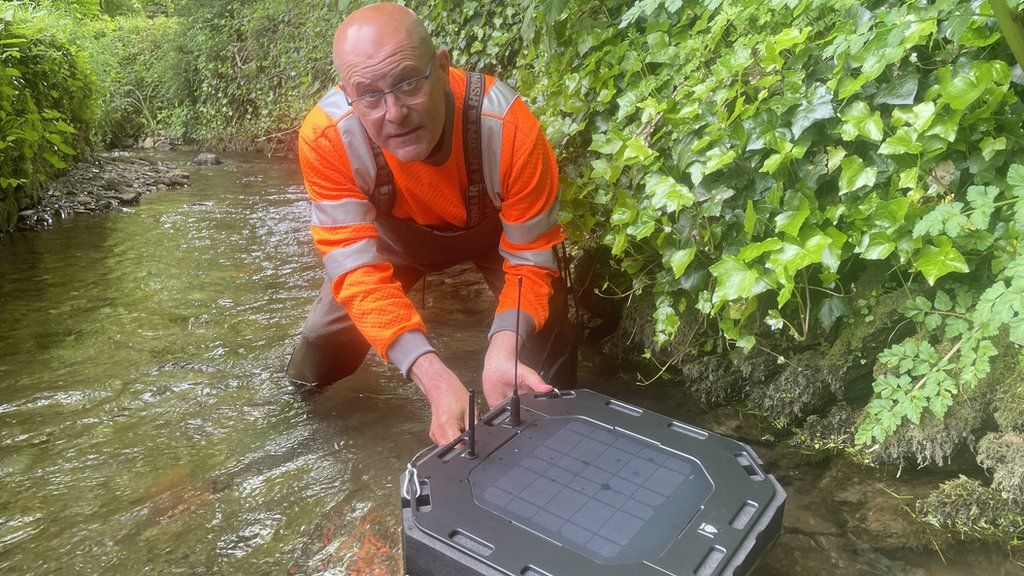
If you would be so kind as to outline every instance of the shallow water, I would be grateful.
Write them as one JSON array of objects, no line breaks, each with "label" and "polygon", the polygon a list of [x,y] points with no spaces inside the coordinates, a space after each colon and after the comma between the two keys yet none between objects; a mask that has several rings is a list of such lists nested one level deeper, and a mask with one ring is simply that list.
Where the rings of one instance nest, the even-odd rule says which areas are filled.
[{"label": "shallow water", "polygon": [[[185,168],[192,173],[191,187],[150,194],[139,207],[121,214],[77,215],[44,231],[11,234],[0,246],[0,565],[1,574],[347,574],[362,566],[386,564],[383,573],[395,573],[400,526],[396,480],[408,460],[427,443],[429,411],[416,388],[373,356],[354,377],[311,399],[302,398],[282,375],[287,357],[323,274],[308,237],[308,206],[294,161],[231,154],[222,166]],[[863,503],[838,501],[820,486],[835,464],[774,445],[736,411],[703,412],[673,385],[635,386],[636,373],[589,349],[582,353],[581,382],[587,387],[750,441],[790,492],[787,532],[755,573],[761,575],[833,573],[838,574],[1024,574],[1024,567],[998,548],[960,545],[937,551],[881,550],[851,528]],[[425,316],[436,346],[466,383],[478,378],[493,301],[475,273],[431,277]],[[881,484],[898,494],[902,482],[867,469],[854,471],[868,489]],[[158,158],[183,163],[191,156],[168,152]]]}]

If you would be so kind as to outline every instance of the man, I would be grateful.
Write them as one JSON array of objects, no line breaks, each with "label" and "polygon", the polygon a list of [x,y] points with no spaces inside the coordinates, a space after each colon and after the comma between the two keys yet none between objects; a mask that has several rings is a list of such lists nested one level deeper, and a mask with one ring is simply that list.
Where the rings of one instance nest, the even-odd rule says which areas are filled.
[{"label": "man", "polygon": [[[558,175],[554,156],[537,122],[525,105],[503,82],[450,67],[448,52],[435,47],[421,21],[410,9],[392,4],[376,4],[354,11],[338,26],[333,45],[334,64],[341,80],[309,113],[299,133],[299,156],[307,190],[313,203],[312,230],[314,243],[323,257],[327,278],[303,328],[302,338],[288,365],[291,379],[321,387],[355,372],[371,346],[417,384],[431,404],[430,438],[439,445],[455,439],[467,426],[468,397],[466,388],[439,357],[426,338],[426,327],[405,292],[425,274],[463,262],[473,262],[499,297],[482,375],[483,391],[491,408],[513,393],[516,347],[521,347],[526,364],[518,365],[519,390],[551,391],[544,378],[559,386],[574,386],[576,365],[574,334],[568,319],[556,250],[565,235],[558,223]],[[522,278],[520,332],[516,333],[517,282]]]}]

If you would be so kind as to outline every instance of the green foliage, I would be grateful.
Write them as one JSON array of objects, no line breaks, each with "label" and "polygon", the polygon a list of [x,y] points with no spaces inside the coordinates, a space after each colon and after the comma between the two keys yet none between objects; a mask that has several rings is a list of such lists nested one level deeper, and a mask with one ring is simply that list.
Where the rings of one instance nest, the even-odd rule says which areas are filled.
[{"label": "green foliage", "polygon": [[[878,356],[874,397],[865,411],[857,439],[864,444],[882,440],[904,421],[916,422],[925,410],[942,416],[960,389],[984,378],[995,349],[990,338],[1002,329],[1020,335],[1019,278],[1024,212],[1022,197],[1024,137],[1021,77],[985,3],[827,0],[720,0],[699,4],[656,0],[593,2],[570,1],[558,14],[527,1],[490,6],[490,13],[505,15],[504,28],[481,40],[473,11],[452,2],[432,2],[436,33],[456,44],[468,27],[487,67],[511,70],[511,79],[538,112],[561,159],[566,224],[574,236],[606,243],[633,282],[632,290],[654,292],[656,342],[667,342],[679,326],[679,314],[691,305],[712,316],[727,339],[741,348],[751,348],[771,330],[782,330],[797,340],[820,339],[846,310],[863,260],[885,260],[909,293],[963,294],[961,307],[944,310],[943,296],[918,298],[931,305],[917,335]],[[533,33],[508,40],[505,31],[518,28]]]},{"label": "green foliage", "polygon": [[70,42],[73,24],[61,15],[14,2],[0,8],[0,232],[14,225],[19,211],[40,200],[44,182],[61,171],[78,152],[89,148],[90,125],[93,115],[94,82],[84,58]]}]

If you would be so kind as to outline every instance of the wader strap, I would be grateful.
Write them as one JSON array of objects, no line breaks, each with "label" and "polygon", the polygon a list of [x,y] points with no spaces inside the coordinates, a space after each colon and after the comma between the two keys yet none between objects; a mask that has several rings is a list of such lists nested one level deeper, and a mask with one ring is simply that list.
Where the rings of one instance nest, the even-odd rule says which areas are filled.
[{"label": "wader strap", "polygon": [[472,228],[496,212],[495,208],[488,195],[484,177],[483,164],[482,122],[481,116],[485,85],[484,75],[476,72],[467,72],[467,86],[464,97],[463,122],[463,133],[464,155],[468,184],[465,194],[465,205],[467,218],[465,228]]},{"label": "wader strap", "polygon": [[394,176],[384,156],[382,149],[371,139],[367,138],[371,149],[376,167],[376,178],[373,191],[368,195],[376,210],[377,214],[390,214],[395,200],[395,193]]}]

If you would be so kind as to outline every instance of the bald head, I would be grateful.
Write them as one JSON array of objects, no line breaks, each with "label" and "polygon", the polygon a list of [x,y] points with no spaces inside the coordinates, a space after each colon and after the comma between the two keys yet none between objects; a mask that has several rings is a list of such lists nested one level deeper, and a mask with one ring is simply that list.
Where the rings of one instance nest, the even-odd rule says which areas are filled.
[{"label": "bald head", "polygon": [[404,52],[419,57],[423,57],[434,52],[434,44],[422,22],[413,11],[401,5],[386,3],[370,5],[354,11],[342,21],[335,33],[333,44],[333,61],[336,70],[344,83],[353,63],[372,59],[386,51]]}]

